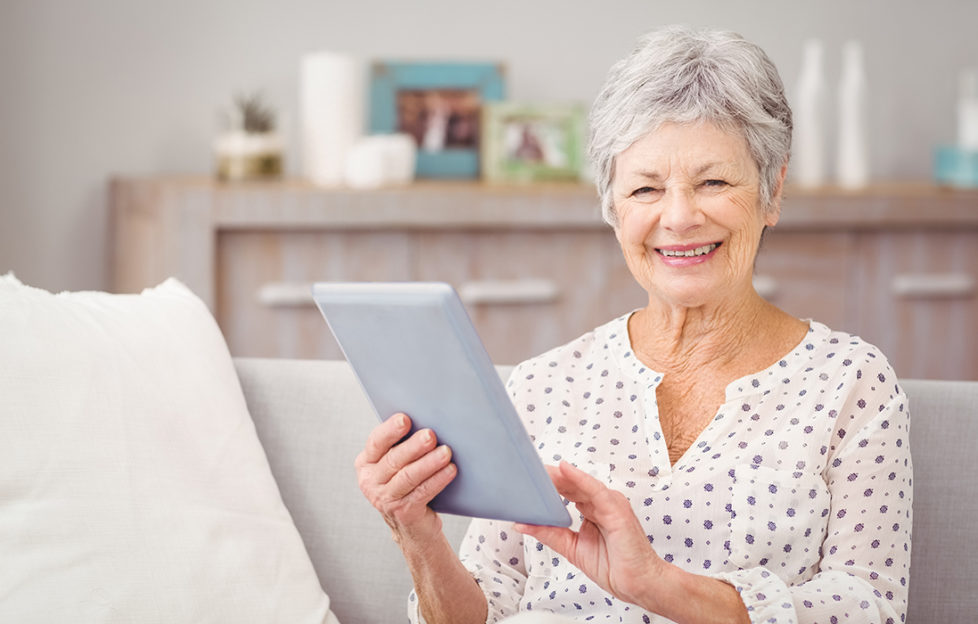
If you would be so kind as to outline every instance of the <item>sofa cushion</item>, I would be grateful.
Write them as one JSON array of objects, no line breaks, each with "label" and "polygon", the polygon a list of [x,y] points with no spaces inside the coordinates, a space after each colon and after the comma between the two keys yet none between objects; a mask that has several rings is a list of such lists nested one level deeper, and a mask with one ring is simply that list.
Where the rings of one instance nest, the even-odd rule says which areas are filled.
[{"label": "sofa cushion", "polygon": [[10,275],[0,277],[0,562],[0,622],[336,622],[292,519],[283,504],[247,409],[227,347],[207,307],[178,281],[170,280],[137,296],[86,292],[54,294],[24,285]]}]

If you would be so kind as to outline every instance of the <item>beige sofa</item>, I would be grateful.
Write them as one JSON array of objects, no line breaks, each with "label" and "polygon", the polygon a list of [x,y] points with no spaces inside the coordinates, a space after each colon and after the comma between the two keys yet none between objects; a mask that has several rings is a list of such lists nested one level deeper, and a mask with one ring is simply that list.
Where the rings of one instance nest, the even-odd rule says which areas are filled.
[{"label": "beige sofa", "polygon": [[[343,624],[374,624],[406,621],[406,598],[412,584],[396,546],[390,541],[388,528],[358,492],[352,463],[376,418],[346,362],[248,359],[236,359],[235,364],[250,411],[284,499],[302,535],[324,588],[330,595],[333,610]],[[911,402],[912,423],[911,440],[915,472],[915,499],[909,623],[968,622],[978,620],[978,481],[974,475],[974,460],[978,446],[978,382],[958,382],[903,380]],[[457,544],[468,522],[464,518],[444,516],[446,531]],[[509,369],[500,368],[500,374],[505,377]]]}]

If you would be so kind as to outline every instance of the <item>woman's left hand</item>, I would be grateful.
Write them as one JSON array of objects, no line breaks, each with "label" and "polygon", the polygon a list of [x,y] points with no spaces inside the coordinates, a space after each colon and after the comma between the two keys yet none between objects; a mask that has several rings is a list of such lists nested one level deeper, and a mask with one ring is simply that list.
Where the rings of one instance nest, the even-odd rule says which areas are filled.
[{"label": "woman's left hand", "polygon": [[563,556],[606,591],[628,603],[648,605],[650,598],[654,598],[656,581],[667,575],[671,566],[657,555],[651,546],[639,521],[625,496],[621,493],[610,489],[593,477],[565,462],[556,467],[547,466],[550,476],[560,494],[575,504],[584,519],[579,531],[557,527],[515,524],[517,530],[538,540]]}]

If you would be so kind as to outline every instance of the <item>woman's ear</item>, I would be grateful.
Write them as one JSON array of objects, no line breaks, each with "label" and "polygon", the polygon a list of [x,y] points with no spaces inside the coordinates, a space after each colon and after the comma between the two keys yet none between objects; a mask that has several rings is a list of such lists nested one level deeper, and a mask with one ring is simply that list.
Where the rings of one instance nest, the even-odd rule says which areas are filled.
[{"label": "woman's ear", "polygon": [[781,211],[781,204],[783,197],[783,189],[788,167],[787,160],[783,165],[779,173],[777,183],[772,193],[771,202],[768,208],[765,218],[765,222],[766,226],[772,226],[776,225],[780,217]]}]

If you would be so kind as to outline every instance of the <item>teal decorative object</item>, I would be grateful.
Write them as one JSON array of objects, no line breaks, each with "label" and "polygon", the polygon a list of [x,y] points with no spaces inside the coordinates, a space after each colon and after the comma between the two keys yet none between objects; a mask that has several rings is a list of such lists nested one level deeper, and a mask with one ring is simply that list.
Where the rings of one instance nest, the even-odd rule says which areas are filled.
[{"label": "teal decorative object", "polygon": [[418,145],[416,175],[420,178],[478,178],[480,170],[480,119],[483,102],[503,100],[505,96],[503,67],[498,63],[451,63],[393,62],[383,61],[372,64],[370,87],[370,132],[378,134],[400,132],[412,135]]},{"label": "teal decorative object", "polygon": [[978,188],[978,150],[971,150],[953,146],[941,146],[936,150],[934,168],[935,179],[938,183],[958,188]]}]

